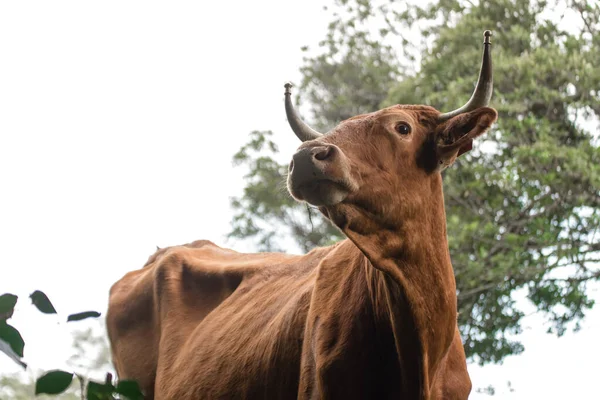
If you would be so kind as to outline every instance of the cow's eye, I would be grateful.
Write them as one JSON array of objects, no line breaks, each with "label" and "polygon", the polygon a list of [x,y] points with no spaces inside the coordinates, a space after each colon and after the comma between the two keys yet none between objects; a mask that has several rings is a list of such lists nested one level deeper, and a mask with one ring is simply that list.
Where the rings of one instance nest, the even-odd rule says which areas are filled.
[{"label": "cow's eye", "polygon": [[410,133],[411,131],[411,126],[406,123],[398,123],[395,128],[395,129],[398,133],[402,135],[406,135]]}]

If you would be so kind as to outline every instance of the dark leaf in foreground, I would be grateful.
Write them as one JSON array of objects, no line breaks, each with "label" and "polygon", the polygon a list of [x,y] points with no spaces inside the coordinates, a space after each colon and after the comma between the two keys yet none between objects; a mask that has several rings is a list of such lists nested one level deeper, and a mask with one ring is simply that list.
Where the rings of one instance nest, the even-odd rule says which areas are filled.
[{"label": "dark leaf in foreground", "polygon": [[124,380],[119,382],[116,388],[116,392],[125,396],[131,400],[142,400],[144,397],[142,392],[137,382],[132,380]]},{"label": "dark leaf in foreground", "polygon": [[19,357],[23,357],[24,345],[24,341],[18,330],[5,322],[1,320],[0,325],[0,340],[6,342],[10,347]]},{"label": "dark leaf in foreground", "polygon": [[86,392],[86,396],[88,400],[110,400],[114,399],[113,394],[115,387],[111,384],[104,384],[92,381],[91,380],[88,384]]},{"label": "dark leaf in foreground", "polygon": [[98,317],[102,314],[96,311],[85,311],[87,312],[83,312],[69,315],[67,319],[67,322],[84,320],[84,319],[91,318],[96,318]]},{"label": "dark leaf in foreground", "polygon": [[35,394],[59,394],[63,392],[70,386],[73,379],[73,373],[68,372],[60,370],[54,370],[48,372],[36,380]]},{"label": "dark leaf in foreground", "polygon": [[47,314],[56,314],[56,310],[48,298],[42,291],[36,290],[30,296],[32,302],[38,309],[40,311]]},{"label": "dark leaf in foreground", "polygon": [[[6,293],[0,296],[0,319],[5,319],[9,318],[12,313],[17,302],[18,296],[8,293]],[[2,316],[6,314],[11,314],[5,318]]]},{"label": "dark leaf in foreground", "polygon": [[4,353],[16,363],[25,368],[27,367],[27,364],[23,362],[20,358],[18,354],[16,354],[10,345],[10,344],[5,341],[1,339],[0,340],[0,351]]}]

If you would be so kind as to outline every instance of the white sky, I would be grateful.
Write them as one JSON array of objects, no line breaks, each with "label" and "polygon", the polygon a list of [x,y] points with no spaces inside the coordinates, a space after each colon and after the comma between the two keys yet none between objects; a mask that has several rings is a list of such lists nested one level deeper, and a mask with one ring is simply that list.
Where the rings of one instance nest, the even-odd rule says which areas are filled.
[{"label": "white sky", "polygon": [[[37,288],[46,292],[64,319],[68,314],[91,309],[105,312],[109,287],[127,271],[141,267],[157,245],[161,247],[205,239],[241,250],[251,250],[247,244],[225,242],[232,214],[228,198],[241,193],[244,171],[231,168],[231,157],[246,140],[251,129],[272,129],[283,153],[291,155],[298,143],[286,124],[283,103],[283,83],[290,79],[298,82],[302,45],[315,45],[323,37],[329,17],[318,1],[286,1],[262,0],[229,2],[81,1],[30,1],[0,2],[0,293],[11,292],[21,296],[13,322],[26,340],[25,357],[32,367],[48,369],[64,366],[57,361],[68,359],[70,340],[67,333],[74,325],[57,324],[57,317],[40,315],[31,305],[27,295]],[[470,367],[475,387],[497,385],[497,399],[597,399],[595,360],[600,358],[598,343],[600,316],[596,308],[584,323],[584,331],[558,339],[546,333],[539,316],[528,317],[522,338],[527,350],[522,356],[509,357],[502,366]],[[18,367],[0,354],[0,372],[18,372]],[[472,399],[489,398],[473,392]],[[505,388],[510,379],[514,393]]]}]

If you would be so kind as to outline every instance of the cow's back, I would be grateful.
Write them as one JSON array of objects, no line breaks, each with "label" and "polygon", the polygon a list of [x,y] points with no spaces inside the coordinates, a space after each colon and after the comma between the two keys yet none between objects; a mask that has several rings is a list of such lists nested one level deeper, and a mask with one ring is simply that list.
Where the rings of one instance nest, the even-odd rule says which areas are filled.
[{"label": "cow's back", "polygon": [[305,321],[319,261],[329,252],[329,248],[318,249],[304,256],[298,256],[270,253],[244,254],[220,248],[210,242],[201,241],[158,251],[141,270],[127,273],[111,290],[107,323],[116,369],[121,379],[136,379],[150,397],[163,398],[291,398],[296,397]]},{"label": "cow's back", "polygon": [[[129,273],[111,288],[107,325],[115,364],[120,379],[136,379],[150,399],[211,399],[376,398],[402,398],[402,384],[418,383],[401,381],[401,357],[395,344],[388,299],[395,288],[383,272],[375,270],[348,240],[331,247],[316,249],[304,256],[269,253],[244,254],[220,248],[209,242],[199,242],[158,251],[141,270]],[[465,399],[471,390],[460,336],[456,330],[454,341],[433,380],[432,399]]]}]

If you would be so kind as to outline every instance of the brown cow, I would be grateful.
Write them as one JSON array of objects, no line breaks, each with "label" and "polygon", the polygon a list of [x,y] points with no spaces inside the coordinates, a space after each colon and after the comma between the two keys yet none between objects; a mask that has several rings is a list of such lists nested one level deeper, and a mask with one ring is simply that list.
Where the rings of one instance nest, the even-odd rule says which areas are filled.
[{"label": "brown cow", "polygon": [[455,281],[448,249],[441,171],[472,146],[472,140],[486,131],[497,118],[496,111],[486,107],[492,92],[490,41],[486,32],[483,62],[477,87],[470,101],[459,110],[443,114],[428,106],[395,106],[347,120],[324,136],[314,131],[298,118],[290,100],[290,86],[286,84],[286,110],[291,127],[303,143],[292,159],[288,181],[289,192],[297,199],[317,206],[348,238],[330,247],[318,248],[302,256],[271,253],[243,254],[202,241],[157,251],[140,270],[128,273],[111,288],[107,322],[114,362],[120,379],[136,379],[151,399],[466,399],[472,390],[457,324],[457,303]]}]

